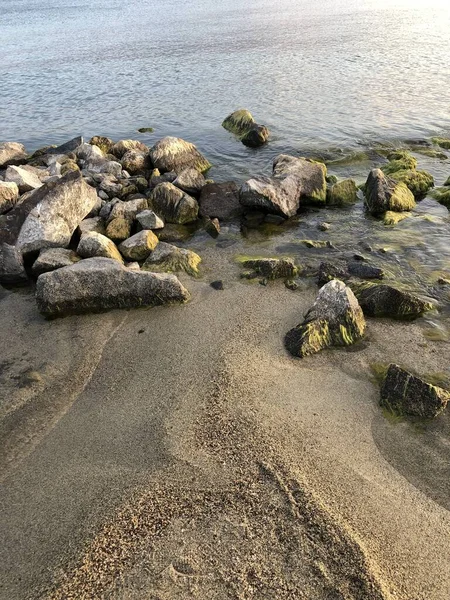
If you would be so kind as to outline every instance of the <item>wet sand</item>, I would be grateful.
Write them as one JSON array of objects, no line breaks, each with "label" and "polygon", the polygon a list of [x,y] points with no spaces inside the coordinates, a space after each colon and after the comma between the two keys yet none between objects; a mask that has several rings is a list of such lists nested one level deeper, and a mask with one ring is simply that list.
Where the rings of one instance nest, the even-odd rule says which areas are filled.
[{"label": "wet sand", "polygon": [[[445,371],[450,363],[450,344],[427,341],[420,325],[369,319],[367,339],[351,350],[329,350],[300,361],[288,356],[283,347],[283,333],[299,322],[318,291],[312,281],[294,293],[277,281],[266,287],[241,282],[230,258],[233,250],[205,250],[206,280],[186,280],[194,299],[187,305],[68,318],[47,322],[38,315],[31,292],[3,292],[0,300],[2,337],[2,473],[1,578],[0,597],[10,600],[29,598],[276,598],[387,598],[445,600],[450,596],[450,524],[449,499],[450,421],[448,411],[431,424],[394,423],[382,414],[370,364],[394,360],[425,373]],[[226,290],[219,292],[207,286],[208,268],[214,264],[214,276],[224,278]]]}]

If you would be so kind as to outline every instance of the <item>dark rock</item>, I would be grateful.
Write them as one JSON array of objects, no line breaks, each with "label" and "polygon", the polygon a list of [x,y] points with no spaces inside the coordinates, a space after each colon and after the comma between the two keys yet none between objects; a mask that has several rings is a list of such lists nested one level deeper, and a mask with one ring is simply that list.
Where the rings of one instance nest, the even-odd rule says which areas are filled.
[{"label": "dark rock", "polygon": [[213,289],[218,290],[224,290],[224,285],[222,280],[218,280],[210,283],[210,285]]},{"label": "dark rock", "polygon": [[46,154],[51,155],[60,155],[67,154],[74,151],[77,147],[83,144],[83,139],[82,135],[72,139],[59,146],[55,147],[48,147],[45,152]]},{"label": "dark rock", "polygon": [[268,142],[269,136],[269,132],[268,128],[262,125],[255,124],[241,137],[241,141],[245,146],[254,148],[259,147],[263,145]]},{"label": "dark rock", "polygon": [[368,284],[351,285],[366,316],[375,317],[389,317],[395,319],[413,319],[421,315],[425,312],[433,308],[432,304],[422,300],[411,293],[399,290],[389,285],[383,284]]},{"label": "dark rock", "polygon": [[215,219],[205,219],[204,228],[206,232],[214,238],[218,237],[220,233],[220,225],[219,221],[216,217]]},{"label": "dark rock", "polygon": [[72,250],[61,248],[49,248],[41,250],[39,255],[32,267],[32,271],[34,275],[38,276],[43,273],[51,271],[74,264],[80,260],[80,257]]},{"label": "dark rock", "polygon": [[249,111],[244,109],[241,109],[231,114],[223,121],[222,126],[240,138],[241,142],[245,145],[251,147],[258,147],[266,143],[269,137],[269,130],[265,126],[257,124]]},{"label": "dark rock", "polygon": [[380,404],[384,407],[396,413],[409,415],[424,418],[434,418],[446,408],[447,404],[450,400],[450,393],[443,389],[428,383],[406,371],[395,364],[390,364],[388,371],[381,388],[380,399]]},{"label": "dark rock", "polygon": [[160,241],[167,242],[184,242],[192,236],[192,233],[189,228],[184,225],[170,224],[165,224],[164,228],[156,231],[156,233]]},{"label": "dark rock", "polygon": [[239,191],[235,182],[231,181],[222,183],[209,183],[204,186],[201,191],[199,201],[200,210],[199,211],[200,216],[204,217],[217,218],[221,221],[226,221],[240,217],[242,213],[242,207],[239,201]]},{"label": "dark rock", "polygon": [[165,137],[157,142],[150,150],[150,155],[153,165],[162,172],[169,171],[173,171],[180,173],[187,168],[194,168],[202,173],[208,170],[212,166],[209,162],[198,150],[196,146],[179,138],[173,137]]},{"label": "dark rock", "polygon": [[150,229],[152,230],[157,229],[161,229],[164,227],[164,223],[162,220],[154,211],[147,209],[137,214],[136,217],[143,229]]},{"label": "dark rock", "polygon": [[411,210],[415,205],[414,197],[412,193],[403,182],[397,182],[393,179],[385,176],[380,169],[373,169],[370,173],[367,180],[365,188],[365,201],[369,210],[372,215],[379,215],[389,211],[396,211],[398,212]]},{"label": "dark rock", "polygon": [[348,270],[350,275],[358,277],[362,279],[383,279],[384,275],[384,271],[382,269],[369,264],[363,263],[359,261],[350,261],[347,265]]},{"label": "dark rock", "polygon": [[22,284],[26,283],[28,279],[24,268],[22,256],[15,246],[4,243],[3,242],[0,246],[0,284],[11,285]]},{"label": "dark rock", "polygon": [[293,260],[289,258],[283,258],[279,259],[271,258],[264,258],[262,259],[249,259],[241,261],[241,263],[244,268],[253,270],[256,274],[261,275],[270,279],[296,277],[298,270]]}]

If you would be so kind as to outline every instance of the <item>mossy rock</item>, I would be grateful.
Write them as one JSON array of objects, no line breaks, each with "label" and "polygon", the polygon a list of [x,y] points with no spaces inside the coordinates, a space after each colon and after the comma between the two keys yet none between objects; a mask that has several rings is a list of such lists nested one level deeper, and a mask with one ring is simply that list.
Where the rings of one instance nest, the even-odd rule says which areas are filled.
[{"label": "mossy rock", "polygon": [[425,197],[430,189],[434,186],[434,179],[432,175],[426,171],[422,170],[419,171],[415,170],[400,170],[391,174],[392,179],[403,182],[413,194],[416,199],[420,199]]},{"label": "mossy rock", "polygon": [[445,186],[449,186],[450,188],[450,176],[449,176],[446,181],[443,185]]},{"label": "mossy rock", "polygon": [[197,276],[199,272],[198,268],[201,261],[201,257],[192,251],[187,249],[177,247],[164,242],[160,242],[142,265],[142,269],[153,272],[177,272],[184,271],[192,276]]},{"label": "mossy rock", "polygon": [[425,301],[409,292],[403,291],[386,284],[361,283],[351,282],[350,286],[359,302],[364,314],[371,317],[388,317],[399,320],[413,320],[434,307],[430,302]]},{"label": "mossy rock", "polygon": [[154,131],[155,130],[151,127],[143,127],[136,130],[140,133],[153,133]]},{"label": "mossy rock", "polygon": [[327,184],[331,185],[331,186],[337,183],[338,181],[338,177],[334,175],[328,175],[327,174],[326,179]]},{"label": "mossy rock", "polygon": [[413,151],[416,153],[423,155],[430,158],[442,160],[448,160],[449,157],[444,153],[438,150],[432,148],[424,147],[414,147]]},{"label": "mossy rock", "polygon": [[384,214],[383,219],[383,221],[384,225],[389,226],[394,226],[409,216],[411,216],[411,212],[400,212],[388,211]]},{"label": "mossy rock", "polygon": [[62,163],[61,168],[61,176],[73,171],[80,171],[80,169],[75,160],[69,159],[67,159]]},{"label": "mossy rock", "polygon": [[450,188],[446,187],[441,187],[432,191],[430,195],[437,201],[448,208],[450,208]]},{"label": "mossy rock", "polygon": [[342,206],[350,205],[356,203],[358,189],[354,180],[350,179],[347,179],[340,182],[334,183],[327,191],[327,202],[329,205]]},{"label": "mossy rock", "polygon": [[100,148],[105,155],[110,153],[113,146],[114,146],[114,142],[111,139],[104,136],[94,136],[89,140],[89,144],[94,145]]},{"label": "mossy rock", "polygon": [[387,175],[392,175],[400,171],[411,170],[415,170],[417,166],[417,159],[411,155],[407,152],[403,151],[400,151],[392,153],[387,157],[390,159],[390,162],[382,167],[382,171]]},{"label": "mossy rock", "polygon": [[257,274],[269,279],[284,278],[291,278],[297,276],[298,270],[292,259],[288,258],[277,259],[275,258],[264,258],[260,259],[249,259],[241,261],[241,263],[244,268],[253,270]]},{"label": "mossy rock", "polygon": [[443,148],[448,149],[450,150],[450,138],[448,138],[434,137],[433,139],[432,137],[432,142],[437,145]]},{"label": "mossy rock", "polygon": [[245,135],[255,124],[255,121],[252,115],[247,109],[241,109],[234,112],[227,117],[222,123],[222,127],[234,134],[240,137]]}]

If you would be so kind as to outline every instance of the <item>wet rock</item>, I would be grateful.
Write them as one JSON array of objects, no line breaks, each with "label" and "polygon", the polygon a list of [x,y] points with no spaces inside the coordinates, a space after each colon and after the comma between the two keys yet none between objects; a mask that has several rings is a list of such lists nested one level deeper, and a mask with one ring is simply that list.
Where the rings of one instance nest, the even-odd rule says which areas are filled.
[{"label": "wet rock", "polygon": [[148,154],[137,150],[128,150],[123,156],[121,160],[122,168],[132,175],[140,173],[144,173],[149,170],[150,166],[150,162]]},{"label": "wet rock", "polygon": [[32,267],[32,271],[34,275],[38,276],[43,273],[51,271],[74,264],[80,260],[80,256],[72,250],[61,248],[49,248],[41,250],[39,255]]},{"label": "wet rock", "polygon": [[220,233],[220,225],[219,221],[216,217],[215,219],[206,219],[204,223],[204,228],[206,232],[214,238],[218,237]]},{"label": "wet rock", "polygon": [[300,243],[303,243],[306,247],[311,248],[319,249],[326,248],[335,248],[329,240],[300,240]]},{"label": "wet rock", "polygon": [[253,271],[257,274],[267,278],[267,279],[286,278],[290,278],[294,277],[298,274],[298,270],[293,260],[289,258],[283,258],[279,259],[273,258],[264,258],[260,259],[247,259],[240,262],[245,269],[249,269]]},{"label": "wet rock", "polygon": [[33,193],[32,197],[36,203],[22,225],[17,241],[18,249],[24,254],[37,251],[49,247],[67,247],[74,231],[96,203],[97,197],[95,190],[84,181],[80,173],[76,172],[68,174],[53,184],[45,184]]},{"label": "wet rock", "polygon": [[37,175],[29,171],[18,166],[8,166],[5,175],[5,182],[10,182],[14,183],[18,186],[20,194],[23,194],[27,192],[38,188],[42,186],[42,182],[37,176]]},{"label": "wet rock", "polygon": [[300,200],[299,185],[298,181],[294,178],[276,179],[272,177],[262,177],[247,180],[241,187],[239,193],[239,199],[242,206],[246,208],[257,209],[262,209],[270,213],[279,214],[286,218],[294,216],[297,212]]},{"label": "wet rock", "polygon": [[186,301],[189,297],[189,293],[174,275],[149,273],[128,269],[115,260],[104,258],[89,258],[74,265],[41,275],[37,280],[36,299],[40,312],[49,318],[69,314],[100,311],[110,309],[139,307]]},{"label": "wet rock", "polygon": [[354,261],[349,261],[347,264],[347,269],[351,276],[358,277],[362,279],[382,279],[384,276],[384,272],[381,268],[371,265],[367,263],[356,260]]},{"label": "wet rock", "polygon": [[154,210],[163,218],[164,222],[170,223],[181,224],[192,222],[196,220],[198,216],[198,204],[196,200],[179,189],[170,183],[160,183],[152,192],[150,198],[150,202]]},{"label": "wet rock", "polygon": [[213,289],[220,291],[224,290],[224,285],[222,280],[218,280],[211,282],[210,285]]},{"label": "wet rock", "polygon": [[79,224],[78,231],[80,236],[87,233],[94,232],[104,235],[106,234],[106,230],[105,223],[104,219],[98,216],[99,217],[93,217],[85,219]]},{"label": "wet rock", "polygon": [[411,212],[402,212],[402,213],[391,211],[387,211],[383,216],[383,221],[384,225],[389,226],[394,226],[411,215]]},{"label": "wet rock", "polygon": [[428,191],[434,186],[434,179],[432,175],[426,171],[422,170],[400,170],[391,174],[392,179],[403,182],[413,194],[416,200],[422,199],[426,196]]},{"label": "wet rock", "polygon": [[439,387],[430,384],[417,377],[395,364],[390,364],[380,392],[380,405],[398,414],[402,414],[425,418],[433,418],[440,414],[446,407],[450,399],[450,393]]},{"label": "wet rock", "polygon": [[321,287],[330,281],[335,280],[339,280],[345,282],[350,278],[350,274],[347,267],[346,263],[342,262],[328,263],[330,262],[322,262],[319,267],[318,274],[318,283],[319,287]]},{"label": "wet rock", "polygon": [[268,129],[266,126],[255,124],[250,130],[241,137],[241,141],[246,147],[256,148],[261,146],[268,142],[270,134]]},{"label": "wet rock", "polygon": [[10,210],[15,206],[19,199],[19,190],[17,184],[13,182],[6,182],[0,181],[0,214],[3,214]]},{"label": "wet rock", "polygon": [[136,151],[144,153],[148,153],[149,151],[148,147],[140,141],[136,140],[121,140],[114,144],[110,151],[113,155],[120,159],[130,150]]},{"label": "wet rock", "polygon": [[257,124],[249,111],[244,109],[241,109],[231,114],[223,121],[222,126],[229,131],[239,137],[243,144],[250,147],[258,147],[266,143],[269,138],[269,130],[265,126]]},{"label": "wet rock", "polygon": [[190,275],[194,276],[198,275],[198,267],[201,261],[201,257],[189,249],[180,248],[164,242],[160,242],[152,253],[148,257],[142,266],[143,270],[158,272],[175,272],[184,271]]},{"label": "wet rock", "polygon": [[331,227],[331,225],[330,224],[326,222],[323,222],[318,224],[318,229],[321,231],[328,231]]},{"label": "wet rock", "polygon": [[450,186],[450,176],[449,176],[443,185],[446,186]]},{"label": "wet rock", "polygon": [[89,140],[89,144],[95,145],[95,146],[99,147],[104,154],[110,154],[113,146],[114,146],[114,142],[110,139],[104,136],[94,136]]},{"label": "wet rock", "polygon": [[239,201],[239,189],[235,182],[230,181],[222,183],[209,183],[204,186],[201,191],[199,201],[199,214],[203,217],[217,218],[221,221],[226,221],[241,217],[242,212],[242,207]]},{"label": "wet rock", "polygon": [[122,217],[117,217],[110,220],[107,225],[106,230],[106,236],[115,242],[121,242],[126,239],[130,237],[131,231],[131,222],[129,219]]},{"label": "wet rock", "polygon": [[158,243],[158,239],[151,230],[144,230],[139,232],[122,242],[119,246],[119,250],[124,257],[126,259],[130,261],[138,261],[145,260],[156,247]]},{"label": "wet rock", "polygon": [[3,168],[9,165],[16,165],[23,164],[27,158],[27,154],[23,145],[19,143],[15,142],[4,142],[0,144],[0,168]]},{"label": "wet rock", "polygon": [[164,222],[154,211],[147,209],[137,214],[136,217],[137,221],[139,222],[143,229],[149,229],[153,230],[162,229],[164,226]]},{"label": "wet rock", "polygon": [[445,149],[449,149],[450,151],[450,138],[434,137],[433,139],[432,137],[432,142],[437,145]]},{"label": "wet rock", "polygon": [[27,282],[28,278],[24,268],[22,256],[15,246],[3,242],[0,246],[0,284],[10,285],[23,284]]},{"label": "wet rock", "polygon": [[389,317],[395,319],[413,319],[418,317],[427,311],[433,308],[432,304],[408,292],[402,291],[386,284],[366,284],[351,286],[366,316],[375,317]]},{"label": "wet rock", "polygon": [[446,187],[442,187],[435,189],[430,195],[437,201],[448,208],[450,208],[450,188]]},{"label": "wet rock", "polygon": [[82,236],[78,245],[77,250],[78,255],[84,258],[102,257],[116,260],[121,263],[123,263],[122,257],[118,249],[112,240],[105,236],[99,233],[91,231]]},{"label": "wet rock", "polygon": [[314,304],[307,313],[303,322],[293,329],[289,331],[285,338],[285,345],[288,351],[294,356],[303,357],[316,353],[325,348],[332,346],[347,346],[353,344],[363,337],[366,325],[363,313],[351,289],[341,281],[333,280],[322,287]]},{"label": "wet rock", "polygon": [[284,223],[285,219],[279,215],[270,214],[266,214],[265,216],[264,214],[264,222],[267,223],[276,225],[280,225]]},{"label": "wet rock", "polygon": [[187,168],[194,168],[202,173],[208,170],[212,166],[209,162],[198,150],[196,146],[179,138],[173,137],[165,137],[157,142],[150,150],[150,155],[153,165],[162,172],[173,171],[180,173]]},{"label": "wet rock", "polygon": [[332,185],[327,191],[327,204],[334,206],[347,206],[357,202],[357,195],[358,189],[354,180],[350,179],[347,179]]},{"label": "wet rock", "polygon": [[202,173],[200,173],[197,169],[191,168],[187,168],[182,171],[176,178],[173,182],[174,185],[182,190],[188,194],[198,195],[206,184],[206,181]]},{"label": "wet rock", "polygon": [[367,207],[372,215],[379,215],[389,211],[408,211],[415,207],[415,201],[412,193],[403,182],[397,182],[391,178],[385,176],[380,169],[373,169],[370,173],[367,180],[365,188],[365,200]]},{"label": "wet rock", "polygon": [[408,170],[415,170],[417,166],[417,159],[408,153],[407,151],[400,150],[390,153],[388,156],[389,160],[388,164],[383,166],[382,170],[386,175],[390,175],[399,171]]}]

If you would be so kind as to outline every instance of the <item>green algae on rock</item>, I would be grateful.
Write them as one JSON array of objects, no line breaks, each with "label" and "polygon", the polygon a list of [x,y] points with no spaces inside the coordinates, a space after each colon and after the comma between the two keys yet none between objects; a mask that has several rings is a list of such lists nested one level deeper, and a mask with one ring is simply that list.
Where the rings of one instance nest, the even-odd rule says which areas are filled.
[{"label": "green algae on rock", "polygon": [[383,219],[383,223],[387,226],[394,226],[396,225],[403,220],[408,217],[411,216],[411,212],[400,212],[388,211],[384,214]]},{"label": "green algae on rock", "polygon": [[441,147],[446,149],[450,149],[450,138],[434,137],[433,136],[432,141],[433,143]]},{"label": "green algae on rock", "polygon": [[334,206],[347,206],[356,203],[358,189],[354,180],[352,179],[347,179],[342,181],[333,183],[327,190],[327,204]]},{"label": "green algae on rock", "polygon": [[269,136],[269,130],[265,126],[257,124],[249,111],[245,109],[240,109],[229,115],[222,123],[223,127],[238,137],[243,144],[252,147],[257,147],[267,143]]},{"label": "green algae on rock", "polygon": [[411,293],[403,291],[386,284],[362,283],[353,282],[350,284],[356,296],[365,315],[372,317],[388,317],[400,320],[411,320],[420,316],[425,312],[431,310],[434,306],[429,302],[425,301]]},{"label": "green algae on rock", "polygon": [[353,292],[342,281],[332,280],[321,288],[315,302],[306,315],[302,323],[288,332],[285,338],[285,345],[288,351],[293,355],[301,358],[318,352],[330,346],[350,346],[362,338],[365,332],[366,325],[363,313]]},{"label": "green algae on rock", "polygon": [[177,247],[161,241],[150,254],[142,266],[143,270],[155,272],[177,272],[184,271],[192,276],[198,276],[198,268],[201,261],[201,257],[192,251],[187,249]]},{"label": "green algae on rock", "polygon": [[295,265],[294,261],[290,258],[283,258],[279,259],[275,258],[256,258],[252,259],[245,259],[240,262],[244,268],[253,270],[257,274],[269,279],[284,278],[290,278],[295,277],[298,273],[298,269]]},{"label": "green algae on rock", "polygon": [[437,201],[448,208],[450,208],[450,189],[447,185],[446,187],[443,187],[437,188],[430,193],[431,196]]},{"label": "green algae on rock", "polygon": [[371,215],[380,215],[388,211],[408,211],[415,207],[415,200],[413,194],[408,188],[405,183],[396,181],[392,178],[386,176],[381,169],[373,169],[369,174],[365,187],[365,201]]},{"label": "green algae on rock", "polygon": [[400,150],[391,153],[388,155],[389,163],[382,167],[383,172],[387,175],[403,170],[412,170],[416,169],[417,165],[417,159],[406,151]]},{"label": "green algae on rock", "polygon": [[153,133],[154,131],[155,130],[151,127],[143,127],[136,130],[140,133]]},{"label": "green algae on rock", "polygon": [[113,147],[114,143],[110,138],[103,136],[94,136],[89,140],[89,144],[94,145],[101,149],[104,154],[110,154]]},{"label": "green algae on rock", "polygon": [[392,179],[403,182],[413,194],[416,199],[421,199],[425,197],[427,193],[434,185],[434,178],[430,173],[424,170],[400,170],[391,174]]}]

